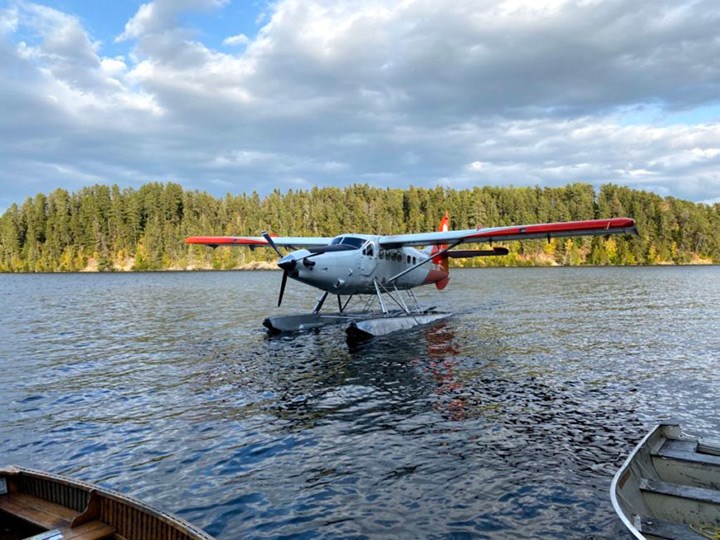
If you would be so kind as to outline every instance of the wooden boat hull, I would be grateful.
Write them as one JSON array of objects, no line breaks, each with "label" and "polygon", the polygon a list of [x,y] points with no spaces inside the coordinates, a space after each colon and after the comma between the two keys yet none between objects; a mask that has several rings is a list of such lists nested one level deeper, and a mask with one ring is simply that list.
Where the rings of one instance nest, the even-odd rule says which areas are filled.
[{"label": "wooden boat hull", "polygon": [[88,540],[108,538],[131,540],[162,538],[168,540],[212,540],[210,536],[200,529],[174,516],[116,492],[83,482],[56,475],[24,468],[11,467],[0,470],[0,521],[22,523],[25,528],[34,534],[41,530],[43,539]]},{"label": "wooden boat hull", "polygon": [[636,447],[616,474],[611,484],[611,500],[617,514],[631,533],[638,539],[663,539],[702,540],[720,534],[720,444],[685,437],[677,424],[660,424],[644,437]]}]

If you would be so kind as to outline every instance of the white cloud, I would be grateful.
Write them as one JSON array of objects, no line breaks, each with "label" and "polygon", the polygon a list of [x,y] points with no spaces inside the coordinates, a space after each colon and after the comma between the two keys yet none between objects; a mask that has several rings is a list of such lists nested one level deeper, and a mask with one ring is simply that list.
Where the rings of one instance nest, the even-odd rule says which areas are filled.
[{"label": "white cloud", "polygon": [[[710,0],[679,3],[672,0],[565,0],[486,2],[460,0],[451,3],[429,0],[379,1],[282,0],[269,8],[265,25],[253,39],[238,31],[224,40],[225,45],[245,45],[230,53],[212,49],[194,29],[180,26],[182,12],[218,9],[225,0],[156,0],[142,5],[118,37],[134,50],[126,56],[103,55],[101,42],[90,40],[78,17],[22,1],[17,9],[0,12],[0,51],[9,61],[0,67],[0,98],[15,114],[0,119],[0,160],[10,164],[0,175],[3,186],[19,174],[32,175],[32,161],[51,189],[78,176],[125,182],[172,178],[197,188],[206,180],[210,189],[265,192],[302,183],[325,185],[364,181],[382,185],[443,185],[465,187],[479,184],[556,185],[572,181],[619,182],[697,200],[720,198],[720,121],[716,117],[690,121],[693,111],[717,111],[720,93],[719,41],[720,7]],[[668,126],[657,121],[664,114],[679,120]]]},{"label": "white cloud", "polygon": [[560,11],[562,7],[569,3],[569,0],[505,0],[499,4],[498,8],[501,13],[507,16],[515,15],[519,12],[524,12],[534,14],[555,14]]},{"label": "white cloud", "polygon": [[236,34],[238,35],[231,36],[223,40],[223,44],[231,46],[245,45],[251,40],[244,34]]},{"label": "white cloud", "polygon": [[112,58],[102,58],[99,62],[104,73],[113,78],[121,78],[127,71],[127,66],[125,60],[122,56]]},{"label": "white cloud", "polygon": [[175,21],[165,21],[157,15],[157,4],[151,3],[141,5],[135,16],[126,23],[123,33],[116,37],[116,41],[122,41],[139,37],[146,33],[162,29],[165,24],[171,24]]},{"label": "white cloud", "polygon": [[489,164],[485,162],[481,161],[474,161],[468,165],[468,169],[471,171],[476,172],[482,171],[482,170],[487,168]]},{"label": "white cloud", "polygon": [[160,33],[174,29],[177,25],[177,17],[180,13],[188,11],[201,11],[215,9],[225,4],[230,0],[154,0],[148,3],[141,5],[134,17],[127,22],[123,33],[117,36],[116,40],[121,41],[140,38],[146,35]]},{"label": "white cloud", "polygon": [[17,9],[13,7],[4,9],[0,9],[0,35],[7,35],[12,34],[17,31],[18,23],[19,21],[18,16]]}]

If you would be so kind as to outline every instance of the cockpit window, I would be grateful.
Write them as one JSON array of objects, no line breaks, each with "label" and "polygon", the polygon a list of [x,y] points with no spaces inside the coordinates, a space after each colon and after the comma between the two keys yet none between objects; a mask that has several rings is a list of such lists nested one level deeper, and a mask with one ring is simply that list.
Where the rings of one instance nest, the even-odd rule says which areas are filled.
[{"label": "cockpit window", "polygon": [[366,240],[365,240],[361,238],[349,237],[344,237],[342,242],[341,243],[343,244],[350,245],[359,249],[360,248],[365,244]]},{"label": "cockpit window", "polygon": [[334,238],[330,243],[330,245],[336,245],[340,244],[347,245],[354,247],[355,249],[359,249],[365,244],[366,240],[360,238],[348,236],[343,236]]}]

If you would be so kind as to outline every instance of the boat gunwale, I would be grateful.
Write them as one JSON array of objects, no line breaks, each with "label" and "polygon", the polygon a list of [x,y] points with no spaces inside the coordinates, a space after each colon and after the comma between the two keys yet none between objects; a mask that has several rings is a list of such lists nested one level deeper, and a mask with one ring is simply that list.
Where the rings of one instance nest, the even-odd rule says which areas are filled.
[{"label": "boat gunwale", "polygon": [[14,465],[0,467],[0,476],[9,478],[14,476],[18,477],[25,476],[39,480],[53,482],[84,491],[90,495],[93,491],[96,495],[124,505],[161,521],[192,538],[207,540],[214,540],[214,538],[202,529],[183,519],[161,509],[133,497],[105,487],[53,473]]},{"label": "boat gunwale", "polygon": [[610,492],[611,502],[616,513],[628,530],[639,540],[645,540],[646,537],[639,531],[635,525],[624,512],[617,497],[618,485],[622,480],[624,484],[626,474],[633,475],[630,467],[640,452],[656,434],[668,428],[676,428],[680,430],[680,423],[669,422],[656,424],[641,440],[633,449],[622,465],[615,474],[611,483]]}]

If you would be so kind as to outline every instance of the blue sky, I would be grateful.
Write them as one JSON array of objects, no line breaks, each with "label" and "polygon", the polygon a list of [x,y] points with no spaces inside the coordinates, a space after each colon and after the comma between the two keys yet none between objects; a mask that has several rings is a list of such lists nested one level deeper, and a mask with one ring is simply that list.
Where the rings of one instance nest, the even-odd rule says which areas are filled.
[{"label": "blue sky", "polygon": [[[262,26],[263,15],[268,9],[267,2],[231,2],[221,3],[216,7],[191,9],[177,13],[177,25],[194,30],[198,39],[210,47],[227,51],[233,47],[222,43],[227,37],[243,34],[250,38],[254,37]],[[133,44],[129,42],[116,42],[115,38],[123,32],[125,24],[136,14],[141,6],[146,3],[140,0],[60,0],[39,3],[55,10],[78,17],[91,39],[101,41],[100,52],[106,56],[127,55],[132,51]],[[13,5],[7,1],[5,5]]]},{"label": "blue sky", "polygon": [[[62,12],[78,16],[87,32],[96,39],[101,39],[107,44],[111,44],[113,37],[122,33],[126,21],[132,17],[143,3],[142,1],[128,0],[115,1],[111,0],[88,1],[84,0],[60,0],[51,2],[45,2],[41,4]],[[107,51],[113,54],[115,51]]]},{"label": "blue sky", "polygon": [[174,181],[215,195],[366,183],[380,187],[443,186],[462,189],[477,185],[556,186],[572,182],[615,183],[699,202],[720,202],[720,4],[715,0],[533,0],[388,1],[286,0],[276,1],[198,0],[52,1],[0,0],[0,211],[37,193],[109,182],[135,188],[149,181]]}]

